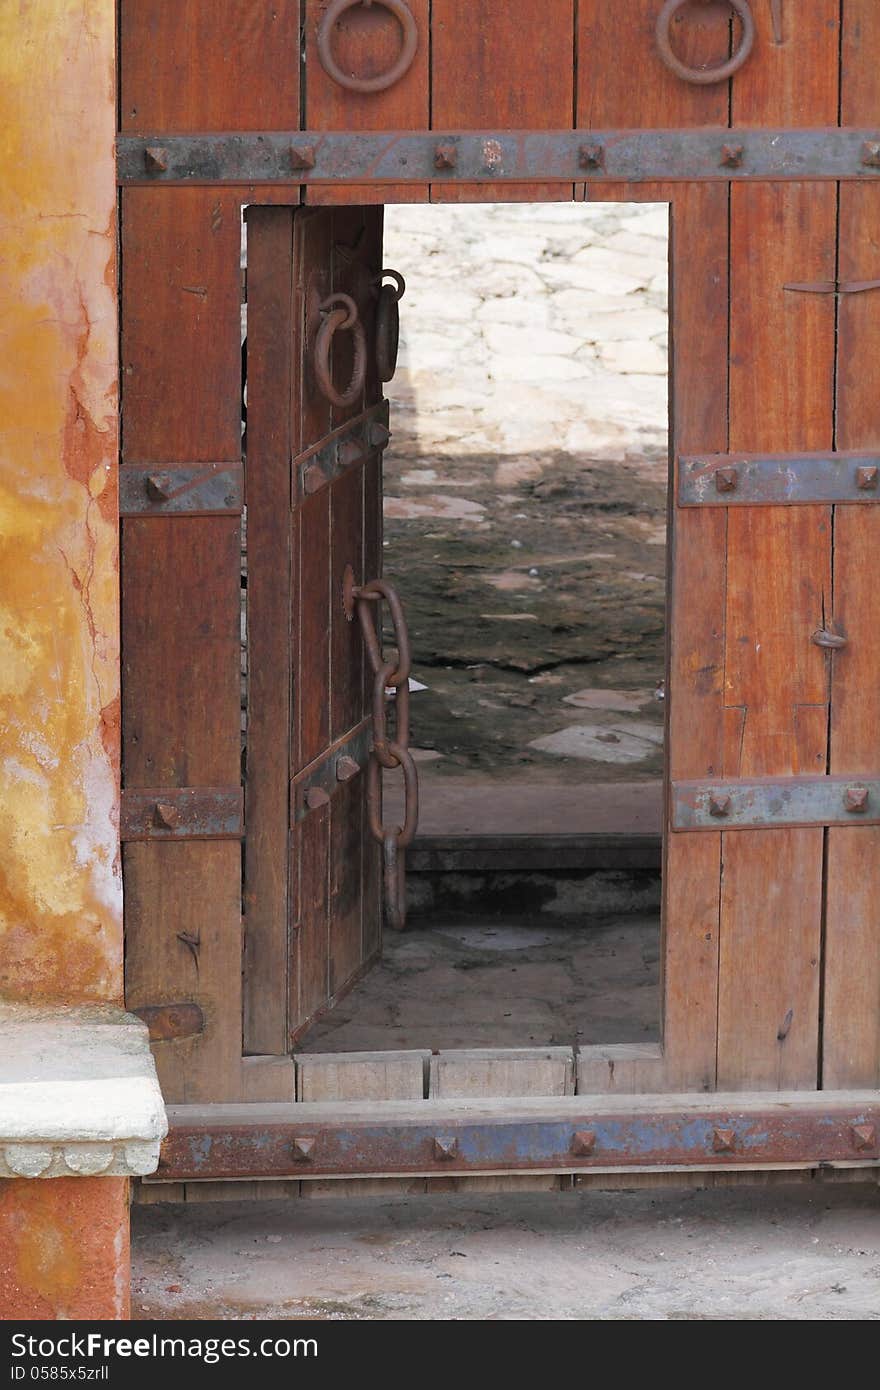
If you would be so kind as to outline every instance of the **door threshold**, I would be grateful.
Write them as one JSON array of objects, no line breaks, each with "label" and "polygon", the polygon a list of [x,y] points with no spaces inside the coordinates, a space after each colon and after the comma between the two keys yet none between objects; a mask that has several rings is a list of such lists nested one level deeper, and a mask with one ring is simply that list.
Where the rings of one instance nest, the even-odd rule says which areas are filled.
[{"label": "door threshold", "polygon": [[156,1180],[423,1176],[640,1171],[771,1169],[782,1167],[865,1166],[880,1169],[880,1090],[861,1091],[570,1096],[498,1099],[190,1105],[168,1107],[169,1134],[162,1148]]}]

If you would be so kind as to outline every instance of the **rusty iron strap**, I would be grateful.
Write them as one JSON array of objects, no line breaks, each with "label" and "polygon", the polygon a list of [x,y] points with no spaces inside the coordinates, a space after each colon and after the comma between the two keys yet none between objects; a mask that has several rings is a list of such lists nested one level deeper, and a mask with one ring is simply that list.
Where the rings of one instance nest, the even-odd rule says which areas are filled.
[{"label": "rusty iron strap", "polygon": [[221,463],[188,465],[175,463],[161,466],[123,465],[119,471],[119,507],[121,517],[174,515],[203,516],[241,513],[243,498],[243,469],[241,463]]},{"label": "rusty iron strap", "polygon": [[297,506],[304,497],[315,493],[349,468],[364,462],[371,452],[383,449],[390,439],[388,400],[384,400],[353,420],[347,422],[321,441],[295,458],[292,463],[292,504]]},{"label": "rusty iron strap", "polygon": [[304,819],[310,812],[328,805],[339,788],[357,776],[368,764],[370,756],[371,730],[372,719],[367,718],[361,725],[338,741],[317,759],[299,772],[293,780],[290,807],[295,823]]},{"label": "rusty iron strap", "polygon": [[120,183],[228,183],[419,184],[451,182],[702,181],[707,180],[874,179],[880,176],[880,128],[727,129],[722,127],[656,130],[539,130],[452,132],[229,132],[210,135],[124,135],[117,138],[117,172]]},{"label": "rusty iron strap", "polygon": [[[406,918],[405,851],[415,838],[418,822],[418,779],[416,765],[409,750],[411,657],[408,630],[402,605],[396,589],[387,580],[377,579],[360,586],[354,585],[350,567],[346,572],[344,600],[347,614],[351,617],[357,612],[369,661],[374,674],[372,709],[372,742],[368,769],[367,800],[368,820],[371,834],[382,847],[385,910],[388,923],[395,930],[404,930]],[[389,827],[382,822],[382,769],[402,770],[405,790],[404,825]],[[388,661],[382,649],[380,632],[382,601],[387,602],[395,633],[397,652],[395,661]],[[394,691],[395,730],[393,739],[389,738],[387,726],[388,690]]]},{"label": "rusty iron strap", "polygon": [[857,294],[880,289],[880,279],[858,281],[832,281],[798,282],[789,283],[782,286],[785,291],[802,293],[843,295]]},{"label": "rusty iron strap", "polygon": [[850,503],[876,502],[880,493],[880,454],[842,452],[765,455],[739,454],[716,454],[679,457],[677,502],[682,506],[733,506],[773,504]]},{"label": "rusty iron strap", "polygon": [[170,1132],[162,1148],[157,1177],[163,1180],[274,1177],[315,1177],[520,1171],[576,1171],[679,1167],[712,1168],[878,1164],[880,1094],[876,1091],[785,1093],[745,1098],[741,1095],[613,1097],[589,1096],[473,1101],[374,1102],[367,1105],[302,1102],[293,1104],[169,1106]]},{"label": "rusty iron strap", "polygon": [[123,842],[146,840],[177,840],[240,839],[243,834],[243,789],[239,787],[203,788],[123,789],[121,797],[120,835]]},{"label": "rusty iron strap", "polygon": [[[788,778],[728,779],[672,782],[672,829],[676,831],[699,830],[731,830],[799,826],[856,825],[880,824],[880,775],[861,776],[793,776]],[[821,630],[812,636],[819,646],[829,645],[823,638],[837,636]],[[840,647],[840,641],[833,641],[832,647]]]}]

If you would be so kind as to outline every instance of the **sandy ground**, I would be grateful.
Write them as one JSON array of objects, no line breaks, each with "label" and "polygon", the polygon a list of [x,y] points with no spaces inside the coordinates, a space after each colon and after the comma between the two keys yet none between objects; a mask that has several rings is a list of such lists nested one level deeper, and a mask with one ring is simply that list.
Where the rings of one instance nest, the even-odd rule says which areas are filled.
[{"label": "sandy ground", "polygon": [[880,1314],[880,1193],[876,1187],[830,1186],[811,1181],[799,1186],[634,1192],[577,1191],[486,1196],[438,1196],[137,1207],[133,1209],[133,1317],[450,1320],[814,1320],[877,1319]]}]

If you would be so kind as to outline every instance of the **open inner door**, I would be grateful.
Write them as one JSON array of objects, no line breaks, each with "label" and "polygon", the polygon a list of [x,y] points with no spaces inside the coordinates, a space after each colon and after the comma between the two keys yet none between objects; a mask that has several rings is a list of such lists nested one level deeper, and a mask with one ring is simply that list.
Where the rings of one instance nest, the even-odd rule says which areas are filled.
[{"label": "open inner door", "polygon": [[309,209],[252,207],[247,210],[248,278],[247,391],[247,625],[249,670],[245,756],[244,910],[245,932],[244,1051],[257,1054],[284,1053],[310,1023],[368,964],[380,947],[379,846],[370,834],[366,806],[371,674],[366,671],[362,633],[344,602],[346,579],[357,584],[379,577],[381,562],[381,449],[388,432],[373,342],[381,263],[382,207]]}]

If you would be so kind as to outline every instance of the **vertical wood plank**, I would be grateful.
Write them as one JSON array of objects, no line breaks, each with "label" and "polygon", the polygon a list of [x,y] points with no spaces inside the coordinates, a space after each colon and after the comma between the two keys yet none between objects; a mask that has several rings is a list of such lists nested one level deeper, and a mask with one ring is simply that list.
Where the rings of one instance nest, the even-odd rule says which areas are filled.
[{"label": "vertical wood plank", "polygon": [[299,752],[294,771],[298,771],[319,756],[330,740],[330,635],[328,616],[330,601],[330,489],[325,487],[304,502],[299,509],[299,553],[295,560],[299,565],[298,597],[299,609],[299,663],[296,674],[294,701],[299,729]]},{"label": "vertical wood plank", "polygon": [[[692,85],[681,80],[664,65],[658,54],[654,30],[659,9],[657,0],[629,0],[625,3],[608,4],[606,0],[579,0],[577,30],[577,127],[582,128],[661,128],[696,125],[727,125],[729,109],[729,84]],[[686,6],[675,18],[672,28],[675,50],[684,61],[695,66],[723,63],[730,53],[730,8],[725,0],[704,1]]]},{"label": "vertical wood plank", "polygon": [[[880,828],[846,828],[828,830],[822,1056],[822,1083],[825,1088],[870,1087],[880,1085]],[[849,638],[847,646],[832,661],[830,771],[859,775],[880,764],[880,601],[873,573],[880,544],[880,513],[875,506],[836,508],[834,535],[833,613],[835,627]],[[870,294],[840,297],[838,311],[837,400],[837,448],[880,449],[880,417],[877,410],[876,368],[880,341],[876,304]],[[841,119],[845,125],[873,121],[880,106],[880,67],[876,57],[880,40],[880,8],[868,0],[847,0],[843,10]],[[880,200],[877,188],[847,183],[840,186],[839,219],[839,274],[841,279],[873,278],[880,275]]]},{"label": "vertical wood plank", "polygon": [[247,627],[249,673],[245,786],[245,933],[244,1050],[257,1054],[284,1053],[287,1043],[288,904],[291,650],[290,402],[291,396],[293,211],[288,208],[252,208],[248,215],[248,427],[246,478],[248,564]]},{"label": "vertical wood plank", "polygon": [[[786,291],[786,282],[834,279],[836,198],[834,186],[793,184],[733,187],[731,217],[730,448],[735,451],[831,448],[833,437],[834,299]],[[732,509],[728,518],[728,573],[725,660],[726,737],[724,771],[729,775],[784,775],[825,768],[828,680],[825,655],[809,641],[830,606],[830,509],[818,507]],[[742,831],[724,836],[719,1005],[718,1087],[724,1089],[816,1086],[818,1060],[818,1004],[823,836],[822,830]]]},{"label": "vertical wood plank", "polygon": [[121,128],[128,132],[203,132],[219,130],[295,130],[300,126],[299,57],[300,0],[275,0],[271,3],[235,0],[122,0],[119,9],[121,92]]},{"label": "vertical wood plank", "polygon": [[732,124],[746,127],[772,126],[820,126],[837,124],[838,100],[840,22],[840,0],[813,0],[807,7],[787,0],[783,5],[783,43],[775,43],[772,12],[770,3],[753,3],[751,7],[756,29],[756,39],[752,54],[732,80]]},{"label": "vertical wood plank", "polygon": [[[504,4],[475,6],[468,0],[433,0],[431,10],[432,39],[431,124],[434,130],[551,128],[570,129],[574,113],[574,0],[545,0],[538,15],[531,0],[507,0]],[[438,202],[567,201],[574,191],[570,185],[508,185],[501,187],[486,183],[431,186],[431,199]]]},{"label": "vertical wood plank", "polygon": [[[317,130],[424,130],[430,126],[429,64],[430,60],[430,0],[407,0],[418,28],[419,42],[414,62],[404,77],[384,91],[369,93],[351,92],[337,84],[323,69],[317,50],[317,31],[330,0],[304,0],[305,13],[306,91],[306,129]],[[390,12],[378,4],[352,8],[342,15],[333,30],[333,53],[344,70],[368,79],[388,70],[400,51],[400,26]],[[335,187],[307,186],[306,201],[314,205],[427,201],[428,186],[398,185]]]},{"label": "vertical wood plank", "polygon": [[[237,461],[240,457],[239,195],[233,190],[134,189],[123,200],[122,326],[124,463]],[[123,523],[123,773],[126,786],[238,785],[239,781],[240,529],[238,518],[130,518]],[[193,998],[203,1009],[206,1029],[195,1039],[156,1045],[157,1067],[169,1102],[239,1097],[241,1044],[241,852],[236,843],[132,844],[125,847],[127,996],[130,1007]]]}]

